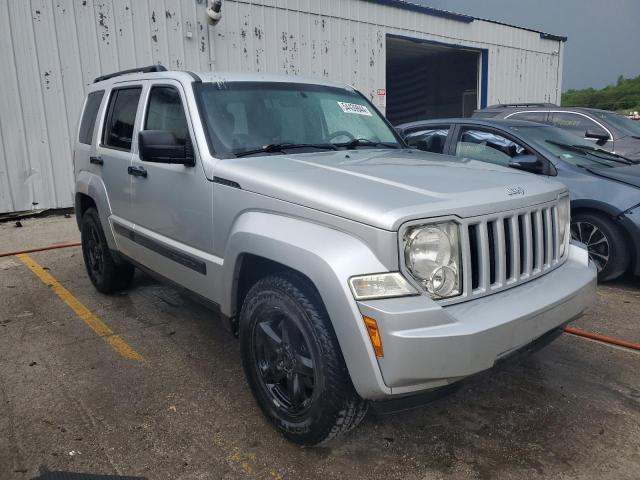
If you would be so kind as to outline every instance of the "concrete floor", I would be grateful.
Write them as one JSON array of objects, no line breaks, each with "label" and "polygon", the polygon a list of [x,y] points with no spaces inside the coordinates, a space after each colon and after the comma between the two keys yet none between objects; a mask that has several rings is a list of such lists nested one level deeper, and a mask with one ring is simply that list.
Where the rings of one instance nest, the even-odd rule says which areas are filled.
[{"label": "concrete floor", "polygon": [[[391,416],[368,415],[358,429],[320,449],[300,449],[281,438],[261,415],[250,394],[240,366],[238,342],[222,329],[215,315],[167,287],[138,273],[129,292],[111,297],[96,293],[85,274],[79,247],[32,254],[32,258],[145,359],[139,362],[125,359],[93,331],[54,292],[15,257],[0,258],[0,479],[32,479],[45,470],[166,479],[258,478],[265,479],[347,478],[354,479],[573,478],[640,479],[640,355],[630,350],[616,348],[566,334],[541,352],[497,371],[481,375],[454,394],[417,410]],[[574,326],[639,342],[640,283],[633,278],[599,288],[597,305]],[[74,218],[53,218],[23,221],[20,229],[12,223],[0,224],[0,251],[79,240]],[[38,478],[55,478],[47,473]]]}]

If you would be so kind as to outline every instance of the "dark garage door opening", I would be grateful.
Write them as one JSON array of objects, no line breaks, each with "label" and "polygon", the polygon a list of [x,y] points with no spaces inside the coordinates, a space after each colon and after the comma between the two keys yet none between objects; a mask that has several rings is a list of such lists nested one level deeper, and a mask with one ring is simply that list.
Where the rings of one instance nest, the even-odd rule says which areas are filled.
[{"label": "dark garage door opening", "polygon": [[391,36],[386,37],[386,89],[387,97],[386,116],[393,125],[416,120],[451,117],[470,116],[474,109],[478,108],[478,99],[480,52]]}]

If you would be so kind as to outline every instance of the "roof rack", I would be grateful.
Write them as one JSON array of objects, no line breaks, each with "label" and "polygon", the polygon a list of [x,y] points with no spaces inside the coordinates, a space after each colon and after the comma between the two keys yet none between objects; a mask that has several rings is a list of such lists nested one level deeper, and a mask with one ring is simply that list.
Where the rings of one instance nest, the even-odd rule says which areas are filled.
[{"label": "roof rack", "polygon": [[519,107],[542,107],[546,108],[553,107],[557,107],[558,105],[551,103],[506,103],[502,104],[498,104],[492,105],[486,108],[498,108]]},{"label": "roof rack", "polygon": [[119,76],[132,73],[143,73],[160,72],[167,71],[167,68],[160,64],[154,64],[154,65],[124,70],[113,73],[108,74],[101,76],[95,78],[93,83],[96,83],[102,81]]}]

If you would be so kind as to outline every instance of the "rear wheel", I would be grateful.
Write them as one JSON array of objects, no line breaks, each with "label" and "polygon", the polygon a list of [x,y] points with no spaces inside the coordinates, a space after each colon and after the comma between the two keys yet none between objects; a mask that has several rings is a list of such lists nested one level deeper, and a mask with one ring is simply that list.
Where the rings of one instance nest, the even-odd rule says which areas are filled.
[{"label": "rear wheel", "polygon": [[82,249],[86,270],[91,281],[97,290],[103,293],[110,293],[128,288],[134,272],[134,266],[122,260],[116,259],[109,248],[100,222],[97,210],[89,207],[83,215],[80,226]]},{"label": "rear wheel", "polygon": [[263,412],[284,436],[295,443],[308,446],[317,445],[353,428],[361,421],[367,411],[367,403],[358,396],[352,384],[327,314],[318,295],[303,277],[286,272],[261,279],[248,292],[240,313],[240,336],[243,365],[252,392]]},{"label": "rear wheel", "polygon": [[613,280],[622,274],[628,269],[629,257],[626,242],[623,234],[615,223],[604,215],[597,213],[585,212],[572,215],[571,232],[572,238],[583,243],[587,246],[590,258],[598,268],[598,281],[604,281]]}]

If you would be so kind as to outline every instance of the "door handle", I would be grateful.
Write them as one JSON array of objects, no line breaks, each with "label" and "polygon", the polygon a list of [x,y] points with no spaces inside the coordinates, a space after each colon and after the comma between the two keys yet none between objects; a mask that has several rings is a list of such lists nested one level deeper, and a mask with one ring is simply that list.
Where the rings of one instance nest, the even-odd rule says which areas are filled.
[{"label": "door handle", "polygon": [[142,167],[135,167],[129,166],[128,169],[128,174],[133,176],[137,176],[146,178],[147,176],[147,171]]},{"label": "door handle", "polygon": [[89,158],[89,162],[92,164],[98,165],[102,166],[104,163],[103,159],[101,157],[97,156],[92,156]]}]

